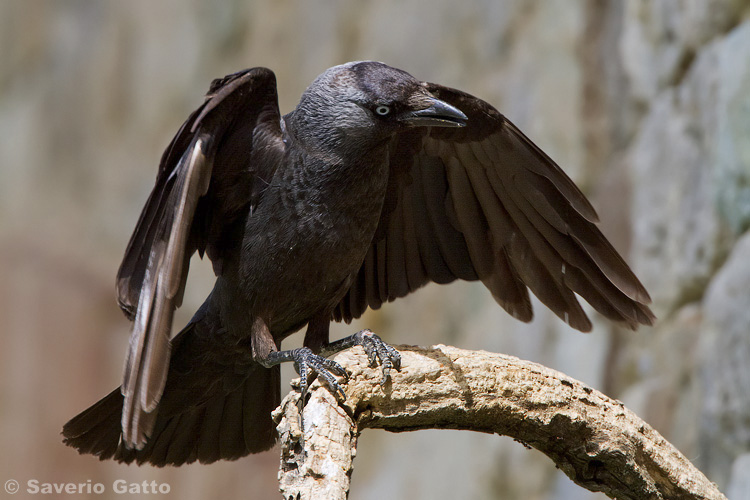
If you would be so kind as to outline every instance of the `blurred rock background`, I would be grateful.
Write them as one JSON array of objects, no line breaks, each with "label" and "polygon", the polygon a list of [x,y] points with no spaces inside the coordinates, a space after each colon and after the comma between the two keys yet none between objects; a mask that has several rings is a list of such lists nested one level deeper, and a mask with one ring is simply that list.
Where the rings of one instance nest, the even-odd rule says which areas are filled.
[{"label": "blurred rock background", "polygon": [[[750,499],[750,89],[750,4],[745,0],[579,0],[537,1],[369,0],[161,1],[7,0],[0,3],[0,203],[0,480],[18,479],[23,499],[27,481],[104,483],[111,498],[113,480],[169,482],[171,498],[276,498],[277,452],[206,466],[159,469],[103,463],[62,446],[59,434],[63,422],[119,384],[129,325],[114,303],[114,272],[152,183],[161,152],[189,112],[200,103],[211,79],[249,66],[266,65],[277,73],[282,111],[290,111],[307,84],[326,67],[351,60],[377,58],[421,78],[460,88],[492,102],[563,166],[592,199],[601,216],[603,229],[628,259],[651,292],[659,321],[654,328],[629,333],[597,318],[593,334],[574,333],[540,307],[532,325],[518,324],[496,306],[481,285],[434,286],[367,316],[364,322],[394,343],[445,344],[514,354],[556,368],[620,399],[663,434],[733,499]],[[370,430],[361,436],[351,497],[357,499],[574,499],[600,497],[574,485],[541,454],[499,436],[445,431],[426,431],[395,435]],[[191,282],[177,327],[184,323],[209,291],[212,277],[209,265],[193,263]]]}]

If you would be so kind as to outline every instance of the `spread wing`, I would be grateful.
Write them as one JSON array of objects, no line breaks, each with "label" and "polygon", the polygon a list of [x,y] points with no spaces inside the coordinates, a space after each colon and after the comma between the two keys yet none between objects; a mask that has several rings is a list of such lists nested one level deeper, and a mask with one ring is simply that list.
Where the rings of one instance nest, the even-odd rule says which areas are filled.
[{"label": "spread wing", "polygon": [[223,255],[237,248],[238,243],[228,236],[259,196],[265,181],[271,178],[275,162],[273,156],[283,150],[274,73],[264,68],[253,68],[213,81],[204,103],[184,123],[162,156],[155,186],[147,201],[128,246],[117,277],[117,291],[119,304],[128,317],[134,321],[121,391],[125,397],[123,409],[123,437],[130,446],[141,447],[153,424],[154,412],[163,391],[169,365],[171,324],[174,310],[181,303],[191,255],[197,250],[207,253],[220,274]]},{"label": "spread wing", "polygon": [[334,312],[334,319],[348,321],[361,315],[368,307],[377,308],[383,303],[401,297],[430,282],[447,283],[457,279],[482,281],[502,307],[521,321],[530,321],[533,315],[528,289],[570,326],[587,332],[592,326],[574,294],[578,294],[605,316],[634,328],[639,324],[651,324],[654,317],[647,305],[651,299],[642,284],[596,226],[598,218],[590,203],[559,166],[491,105],[468,94],[426,82],[427,89],[438,98],[460,109],[469,119],[464,128],[411,129],[399,134],[391,148],[391,175],[380,224],[366,258],[350,289]]}]

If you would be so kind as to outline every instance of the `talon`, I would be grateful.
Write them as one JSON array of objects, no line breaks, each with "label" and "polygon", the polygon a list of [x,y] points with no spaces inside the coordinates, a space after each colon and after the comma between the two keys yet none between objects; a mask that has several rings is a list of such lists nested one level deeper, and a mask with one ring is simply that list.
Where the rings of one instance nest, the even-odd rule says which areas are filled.
[{"label": "talon", "polygon": [[335,374],[348,379],[349,375],[348,373],[338,362],[321,357],[321,363],[324,367],[330,371],[335,373]]},{"label": "talon", "polygon": [[342,377],[348,381],[348,374],[340,364],[336,362],[314,354],[308,347],[303,347],[298,349],[294,350],[295,367],[300,376],[301,401],[303,405],[306,398],[309,386],[309,375],[313,374],[321,377],[330,388],[343,399],[346,399],[346,393],[335,378],[334,374]]},{"label": "talon", "polygon": [[400,371],[401,363],[401,359],[400,355],[396,349],[386,343],[378,336],[370,330],[362,330],[354,335],[355,343],[362,346],[367,354],[370,366],[374,368],[379,360],[382,366],[383,378],[380,383],[382,387],[390,377],[391,368]]}]

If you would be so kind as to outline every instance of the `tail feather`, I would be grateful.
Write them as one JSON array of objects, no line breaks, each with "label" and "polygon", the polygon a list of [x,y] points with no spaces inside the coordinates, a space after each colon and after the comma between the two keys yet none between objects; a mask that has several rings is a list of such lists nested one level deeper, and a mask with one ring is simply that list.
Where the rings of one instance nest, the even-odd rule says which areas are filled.
[{"label": "tail feather", "polygon": [[98,402],[69,421],[63,428],[64,443],[76,449],[83,454],[93,454],[101,460],[114,459],[123,463],[150,463],[157,466],[178,465],[194,462],[209,463],[219,460],[233,460],[249,454],[264,451],[273,446],[277,436],[270,412],[279,404],[279,367],[267,369],[257,365],[241,386],[229,393],[217,394],[203,404],[186,408],[183,412],[163,417],[157,413],[154,431],[142,450],[128,448],[122,439],[121,420],[123,397],[118,388]]},{"label": "tail feather", "polygon": [[118,387],[99,401],[66,423],[63,428],[64,443],[77,449],[81,453],[93,454],[103,460],[112,458],[117,450],[121,434],[121,428],[120,424],[123,401],[123,397]]},{"label": "tail feather", "polygon": [[210,325],[200,322],[190,325],[173,340],[173,351],[164,394],[158,408],[148,416],[155,419],[153,430],[142,449],[129,448],[123,439],[121,420],[124,399],[119,388],[115,390],[65,424],[62,431],[64,444],[77,449],[80,453],[93,454],[102,460],[113,459],[125,463],[150,463],[157,466],[176,465],[198,461],[206,464],[219,460],[233,460],[251,453],[261,452],[273,446],[277,436],[270,413],[280,404],[280,370],[278,366],[268,369],[249,361],[249,348],[246,355],[233,351],[221,350],[222,346],[212,334]]}]

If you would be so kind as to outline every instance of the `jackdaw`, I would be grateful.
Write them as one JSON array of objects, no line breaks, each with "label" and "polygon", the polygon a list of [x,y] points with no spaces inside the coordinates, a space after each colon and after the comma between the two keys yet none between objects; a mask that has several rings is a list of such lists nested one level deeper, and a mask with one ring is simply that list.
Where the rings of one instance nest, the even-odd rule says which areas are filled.
[{"label": "jackdaw", "polygon": [[[345,376],[344,370],[325,356],[358,343],[381,363],[385,378],[401,362],[397,351],[366,330],[336,342],[329,342],[330,321],[349,321],[432,282],[481,281],[505,310],[523,322],[533,319],[529,291],[574,329],[589,331],[592,325],[575,297],[577,293],[604,316],[633,328],[653,321],[648,292],[596,226],[597,214],[589,202],[559,166],[491,105],[462,91],[420,81],[403,71],[369,60],[329,68],[305,90],[295,111],[280,116],[274,72],[261,67],[242,71],[213,81],[204,102],[184,123],[162,155],[155,185],[130,240],[117,279],[117,294],[122,311],[134,322],[122,385],[63,426],[64,443],[104,459],[160,465],[233,459],[270,448],[277,437],[270,413],[280,402],[279,363],[293,360],[302,377],[303,392],[310,374],[318,374],[336,391],[342,391],[335,376]],[[181,304],[190,258],[196,250],[211,259],[217,279],[211,293],[183,330],[170,340],[173,311]],[[281,340],[307,325],[303,348],[280,351]]]}]

